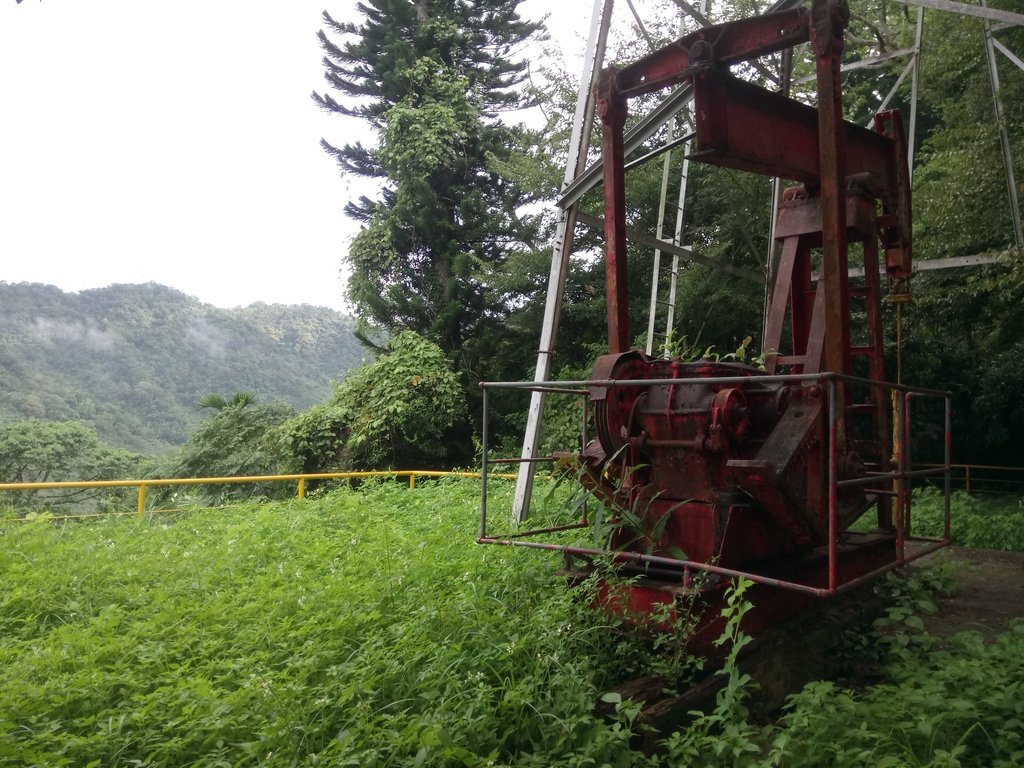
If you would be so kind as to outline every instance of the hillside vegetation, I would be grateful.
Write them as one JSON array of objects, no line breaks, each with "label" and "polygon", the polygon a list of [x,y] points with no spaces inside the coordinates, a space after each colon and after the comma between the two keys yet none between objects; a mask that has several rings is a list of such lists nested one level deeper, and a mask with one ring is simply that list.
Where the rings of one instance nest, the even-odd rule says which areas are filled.
[{"label": "hillside vegetation", "polygon": [[362,362],[362,349],[352,333],[353,319],[324,307],[256,304],[229,310],[213,307],[174,289],[157,284],[117,285],[70,294],[50,285],[0,283],[0,420],[80,421],[95,428],[101,440],[112,446],[152,456],[184,443],[204,416],[195,404],[206,392],[256,391],[261,402],[281,402],[301,411],[327,398],[332,393],[331,383]]}]

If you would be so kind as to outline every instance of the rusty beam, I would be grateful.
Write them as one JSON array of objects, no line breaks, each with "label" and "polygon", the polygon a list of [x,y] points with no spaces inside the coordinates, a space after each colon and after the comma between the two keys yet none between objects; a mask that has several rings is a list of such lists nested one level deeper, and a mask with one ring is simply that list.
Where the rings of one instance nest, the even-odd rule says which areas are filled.
[{"label": "rusty beam", "polygon": [[[847,145],[842,112],[842,94],[839,69],[844,45],[843,34],[849,19],[849,10],[845,5],[831,2],[814,2],[812,6],[811,45],[815,58],[818,92],[818,152],[820,160],[820,192],[822,216],[822,280],[818,288],[824,287],[824,370],[845,374],[850,372],[850,348],[848,292],[846,287],[848,269],[845,191],[848,168]],[[839,409],[844,405],[842,387],[837,387]],[[841,422],[838,433],[845,434]],[[839,452],[844,453],[845,445],[840,445]]]},{"label": "rusty beam", "polygon": [[[694,97],[697,104],[697,150],[692,157],[702,162],[817,185],[820,177],[818,110],[776,92],[769,91],[724,73],[706,71],[694,78]],[[846,150],[846,174],[861,175],[873,186],[883,190],[890,182],[892,144],[890,140],[869,129],[847,123],[840,123]]]},{"label": "rusty beam", "polygon": [[602,154],[605,177],[604,198],[607,318],[608,328],[608,348],[610,353],[624,352],[630,349],[631,339],[629,324],[628,280],[626,244],[623,128],[627,110],[625,97],[615,89],[616,69],[610,68],[602,71],[596,92],[596,106],[603,125]]},{"label": "rusty beam", "polygon": [[764,15],[704,28],[694,32],[618,71],[616,81],[618,91],[628,99],[685,82],[691,78],[695,70],[712,66],[725,67],[790,48],[808,40],[808,14],[804,8]]}]

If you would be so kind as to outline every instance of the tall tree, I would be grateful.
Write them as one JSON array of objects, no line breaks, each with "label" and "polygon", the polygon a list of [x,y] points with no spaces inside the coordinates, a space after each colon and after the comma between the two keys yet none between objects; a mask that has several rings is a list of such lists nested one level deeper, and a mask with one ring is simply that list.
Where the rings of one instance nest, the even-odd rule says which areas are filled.
[{"label": "tall tree", "polygon": [[[198,427],[183,447],[164,458],[156,471],[157,476],[179,478],[222,477],[272,475],[283,470],[288,459],[281,451],[277,441],[277,428],[296,414],[291,407],[280,403],[254,405],[255,393],[238,393],[247,397],[235,397],[219,408],[213,403],[198,403],[199,407],[212,407],[217,411]],[[291,494],[280,482],[271,484],[218,484],[202,487],[196,492],[205,496],[208,501],[219,503],[230,499]],[[176,488],[164,493],[165,497],[174,497]]]},{"label": "tall tree", "polygon": [[520,212],[532,198],[506,171],[526,132],[499,119],[499,113],[523,107],[528,64],[520,58],[522,44],[540,28],[518,17],[518,0],[366,0],[356,5],[363,22],[340,22],[324,11],[320,36],[327,82],[341,96],[313,93],[314,101],[329,111],[366,120],[377,132],[376,147],[355,143],[337,147],[321,142],[345,173],[381,180],[380,197],[350,202],[345,210],[364,225],[348,251],[349,297],[364,321],[389,331],[413,330],[435,341],[456,360],[460,369],[479,373],[477,339],[500,322],[487,297],[487,277],[514,251],[532,244],[538,223]]},{"label": "tall tree", "polygon": [[[12,483],[128,479],[146,473],[148,462],[144,457],[108,446],[99,440],[94,428],[78,421],[48,421],[29,419],[0,423],[0,482]],[[112,489],[61,489],[55,490],[10,492],[0,499],[0,503],[9,504],[20,512],[59,507],[66,511],[92,511],[118,502],[125,503],[134,490]]]}]

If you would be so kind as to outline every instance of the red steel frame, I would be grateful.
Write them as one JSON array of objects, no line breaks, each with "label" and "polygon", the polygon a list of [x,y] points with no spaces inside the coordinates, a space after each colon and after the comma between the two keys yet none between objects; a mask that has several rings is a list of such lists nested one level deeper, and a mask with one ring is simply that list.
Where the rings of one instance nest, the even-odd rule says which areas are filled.
[{"label": "red steel frame", "polygon": [[[603,124],[602,156],[605,179],[605,223],[609,354],[627,352],[631,344],[626,253],[624,129],[630,98],[684,82],[693,83],[697,145],[694,160],[798,181],[816,188],[815,203],[820,222],[822,262],[819,334],[823,348],[821,370],[850,374],[849,305],[847,279],[847,178],[856,178],[883,196],[883,215],[879,221],[890,279],[903,287],[910,276],[910,211],[905,149],[898,115],[889,112],[877,117],[874,132],[843,121],[840,71],[843,34],[849,15],[845,0],[813,0],[810,10],[804,8],[703,28],[623,69],[604,69],[596,91],[597,109]],[[806,42],[810,42],[815,58],[819,102],[817,110],[733,77],[724,71],[730,66]],[[772,303],[772,312],[785,314],[786,301]],[[811,329],[800,329],[805,339]]]},{"label": "red steel frame", "polygon": [[[782,242],[782,257],[766,325],[767,376],[701,375],[701,385],[735,385],[737,390],[762,382],[815,384],[827,390],[827,451],[817,466],[805,465],[827,497],[817,497],[824,516],[827,586],[807,584],[704,562],[622,550],[611,552],[612,560],[681,569],[684,586],[692,570],[747,579],[826,598],[949,544],[949,394],[884,383],[878,241],[884,249],[886,269],[894,297],[904,297],[911,270],[910,194],[902,129],[897,112],[876,115],[873,131],[843,121],[840,70],[844,31],[850,15],[846,0],[812,0],[810,7],[704,28],[622,69],[603,70],[594,95],[603,126],[608,354],[602,362],[628,354],[631,345],[627,275],[624,132],[630,98],[685,82],[692,83],[696,124],[696,160],[803,183],[789,191],[780,211],[776,237]],[[888,480],[896,483],[897,491],[875,488],[880,525],[888,527],[889,497],[895,497],[895,558],[879,565],[865,549],[862,569],[839,573],[839,496],[843,486],[864,486]],[[733,77],[727,67],[809,41],[814,56],[818,94],[816,109]],[[909,464],[909,411],[912,396],[946,398],[946,461],[940,469],[912,471]],[[946,534],[941,540],[909,536],[911,478],[941,472],[946,473]],[[487,534],[487,392],[497,386],[552,390],[557,383],[484,384],[484,475],[480,543],[553,549],[585,557],[610,554],[605,550],[530,541],[533,536],[587,525],[586,515],[580,523],[501,536]],[[853,431],[846,416],[866,407],[873,412],[878,471],[842,479],[841,468],[850,456]],[[867,297],[868,344],[851,349],[850,295]],[[570,384],[589,387],[663,387],[697,381],[685,378],[608,379]],[[897,449],[895,471],[889,463],[887,390],[899,392],[897,420],[903,436]],[[848,276],[849,242],[863,242],[866,289],[852,290]],[[777,455],[760,461],[782,468],[800,445],[783,437]],[[850,387],[871,388],[871,404],[848,405]],[[821,248],[822,259],[817,288],[812,290],[810,249]],[[852,377],[851,357],[867,357],[868,378]],[[788,311],[793,353],[780,354]],[[651,437],[649,444],[674,442],[670,434]],[[612,363],[599,364],[597,379],[614,370]],[[918,541],[927,545],[908,554],[906,541]],[[788,366],[789,375],[777,375],[778,366]]]},{"label": "red steel frame", "polygon": [[[569,524],[496,535],[488,531],[488,475],[494,464],[507,463],[514,459],[491,459],[489,455],[489,392],[493,389],[543,390],[553,392],[586,395],[582,387],[646,386],[693,382],[693,379],[609,380],[559,382],[483,382],[482,488],[479,544],[532,548],[561,552],[586,558],[608,556],[618,563],[636,563],[682,569],[684,586],[693,571],[734,578],[743,577],[753,582],[822,598],[831,597],[854,588],[878,576],[950,545],[951,441],[951,392],[912,387],[831,373],[778,376],[701,378],[702,383],[736,384],[783,380],[798,383],[818,382],[830,390],[829,423],[828,519],[827,588],[775,578],[754,572],[720,567],[706,563],[634,552],[572,546],[531,540],[538,536],[587,527],[591,524],[585,512],[581,520]],[[840,418],[835,390],[844,384],[859,384],[898,392],[897,420],[901,427],[896,470],[839,481],[838,463]],[[896,559],[857,577],[840,583],[838,572],[838,491],[841,486],[866,485],[887,481],[897,483],[896,528]],[[938,398],[944,400],[944,461],[941,466],[915,470],[911,468],[910,405],[915,398]],[[944,536],[928,537],[911,535],[911,481],[915,478],[934,477],[940,475],[944,477]],[[908,552],[908,542],[925,545]],[[584,425],[588,417],[584,410]]]}]

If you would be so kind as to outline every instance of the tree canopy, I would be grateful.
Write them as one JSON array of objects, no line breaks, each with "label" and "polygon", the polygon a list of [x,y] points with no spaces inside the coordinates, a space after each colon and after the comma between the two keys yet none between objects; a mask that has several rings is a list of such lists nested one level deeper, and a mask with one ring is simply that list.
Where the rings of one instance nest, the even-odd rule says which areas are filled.
[{"label": "tree canopy", "polygon": [[[568,74],[550,71],[534,80],[522,46],[543,33],[539,25],[519,17],[517,0],[361,0],[355,19],[340,21],[325,11],[320,39],[327,90],[312,95],[318,105],[344,120],[364,121],[376,134],[371,145],[322,143],[342,172],[378,183],[377,193],[347,202],[347,212],[363,226],[344,258],[351,273],[348,292],[361,324],[359,334],[380,356],[332,389],[330,383],[363,359],[350,319],[321,308],[257,305],[233,311],[219,310],[163,286],[117,286],[69,295],[49,286],[0,284],[0,424],[84,421],[48,438],[34,426],[24,435],[44,459],[68,444],[93,455],[95,439],[155,455],[193,436],[165,471],[201,475],[397,466],[453,466],[471,458],[478,380],[528,378],[535,359],[554,229],[550,203],[561,177],[577,87]],[[1021,461],[1011,393],[1021,373],[1020,254],[1014,253],[1006,187],[979,20],[930,10],[926,14],[914,182],[915,259],[1006,252],[995,266],[914,277],[916,303],[904,309],[907,382],[954,390],[958,460]],[[768,248],[769,194],[765,178],[696,164],[690,166],[684,243],[703,256],[761,273]],[[735,349],[748,334],[760,345],[762,286],[683,260],[673,336],[701,348]],[[555,372],[582,379],[605,346],[604,266],[598,235],[580,226],[562,308]],[[913,45],[916,13],[887,0],[852,3],[847,58],[890,55]],[[899,56],[843,74],[847,117],[862,124],[901,77],[907,60]],[[631,231],[654,236],[658,215],[661,162],[632,167],[627,176]],[[1024,73],[1001,57],[1001,88],[1018,180],[1024,178]],[[638,331],[646,327],[651,283],[651,249],[629,240],[631,324]],[[495,394],[491,435],[509,447],[521,437],[525,399]],[[740,0],[713,7],[714,21],[752,15],[766,3]],[[516,110],[536,100],[545,103],[546,126],[533,130],[516,123]],[[636,33],[613,45],[619,63],[634,61],[650,48]],[[1008,50],[1024,51],[1024,28],[1004,27],[996,33]],[[659,44],[676,34],[677,20],[666,15],[651,26]],[[600,188],[581,199],[584,212],[601,214]],[[909,79],[891,104],[909,112]],[[550,421],[567,433],[577,418],[567,411]],[[812,72],[811,59],[797,53],[796,76]],[[666,135],[658,132],[636,155],[663,145]],[[893,323],[888,321],[887,358],[895,358]],[[813,100],[812,86],[796,83],[797,97]]]},{"label": "tree canopy", "polygon": [[527,65],[516,49],[540,28],[520,18],[516,10],[520,0],[369,0],[359,4],[362,23],[338,22],[325,12],[320,36],[327,82],[338,95],[314,93],[315,102],[334,113],[364,119],[377,131],[377,146],[323,144],[345,173],[382,180],[380,197],[349,202],[346,211],[364,225],[345,258],[351,270],[348,293],[362,320],[387,331],[412,330],[432,340],[459,361],[459,369],[476,369],[481,361],[476,348],[481,337],[494,332],[500,318],[488,295],[488,281],[514,251],[530,246],[536,238],[537,220],[522,213],[531,196],[506,167],[518,147],[523,145],[528,132],[497,118],[499,113],[524,106]]},{"label": "tree canopy", "polygon": [[[255,404],[243,397],[232,402],[227,401],[196,429],[185,445],[164,459],[157,473],[167,477],[195,478],[206,477],[259,476],[281,473],[287,469],[287,458],[280,453],[276,439],[276,429],[294,415],[294,409],[281,403]],[[276,487],[254,487],[219,485],[199,490],[205,498],[219,501],[229,498],[247,497],[260,494],[271,495],[281,492],[282,487],[278,483]]]},{"label": "tree canopy", "polygon": [[[95,429],[78,421],[51,421],[29,419],[0,423],[0,483],[33,483],[127,479],[146,471],[148,463],[143,457],[110,447],[99,440]],[[63,489],[57,490],[15,492],[3,500],[13,502],[20,511],[58,506],[75,511],[84,504],[125,496],[123,491],[104,489]]]}]

